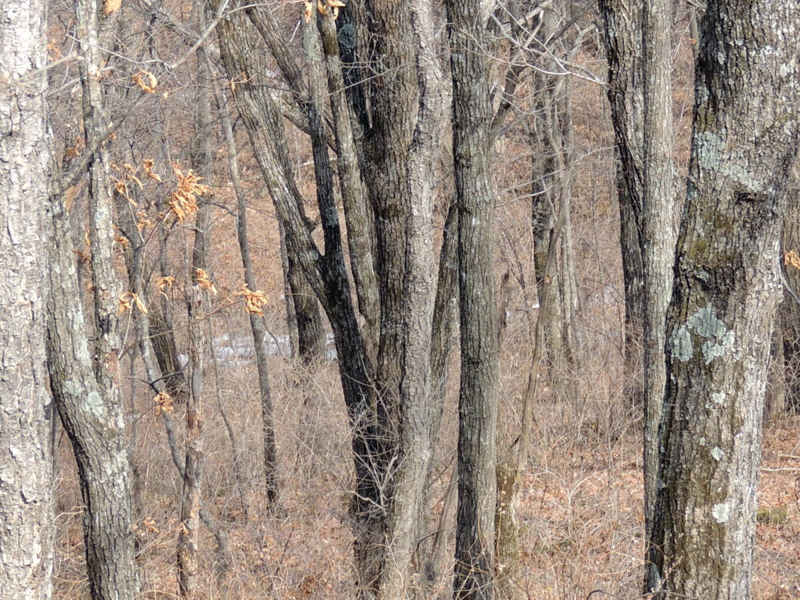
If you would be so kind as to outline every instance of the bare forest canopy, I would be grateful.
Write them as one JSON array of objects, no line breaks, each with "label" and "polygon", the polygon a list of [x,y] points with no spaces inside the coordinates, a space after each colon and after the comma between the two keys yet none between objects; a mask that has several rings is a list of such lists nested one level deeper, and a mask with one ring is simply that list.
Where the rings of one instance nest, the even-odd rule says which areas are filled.
[{"label": "bare forest canopy", "polygon": [[395,0],[0,0],[0,597],[27,600],[277,598],[572,600],[628,599],[787,600],[800,597],[800,190],[796,165],[800,128],[800,7],[797,0]]}]

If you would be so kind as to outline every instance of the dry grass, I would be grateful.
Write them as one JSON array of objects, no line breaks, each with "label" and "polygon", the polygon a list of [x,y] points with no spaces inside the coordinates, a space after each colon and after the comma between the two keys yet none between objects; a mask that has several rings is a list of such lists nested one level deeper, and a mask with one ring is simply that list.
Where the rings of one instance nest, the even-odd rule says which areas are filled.
[{"label": "dry grass", "polygon": [[[205,408],[205,505],[228,532],[227,571],[215,574],[219,560],[214,539],[205,530],[201,543],[202,597],[255,599],[348,598],[353,596],[351,537],[348,527],[348,492],[352,478],[346,417],[342,406],[335,363],[327,363],[305,373],[285,358],[271,360],[285,517],[271,519],[265,507],[261,466],[260,415],[253,387],[254,369],[241,365],[222,370],[221,396],[241,442],[249,520],[245,521],[231,468],[231,447],[216,407],[213,388],[207,389]],[[519,507],[522,555],[521,585],[530,598],[562,600],[593,598],[637,598],[642,563],[643,533],[641,465],[637,423],[620,409],[618,378],[599,367],[586,369],[571,389],[578,391],[569,400],[546,390],[536,408],[538,428]],[[800,596],[800,417],[774,421],[766,431],[760,505],[786,510],[782,523],[759,524],[754,597],[760,600],[790,599]],[[144,598],[176,598],[175,563],[180,482],[168,454],[161,421],[141,405],[136,457],[142,471],[141,512],[137,523]],[[57,496],[57,597],[68,600],[88,598],[83,562],[80,494],[69,445],[61,436]],[[454,392],[451,388],[440,440],[438,494],[445,490],[455,442]],[[518,395],[519,377],[504,380],[503,424],[509,433],[516,427],[514,400]],[[519,369],[525,362],[509,350],[520,335],[514,334],[507,341],[504,365]]]}]

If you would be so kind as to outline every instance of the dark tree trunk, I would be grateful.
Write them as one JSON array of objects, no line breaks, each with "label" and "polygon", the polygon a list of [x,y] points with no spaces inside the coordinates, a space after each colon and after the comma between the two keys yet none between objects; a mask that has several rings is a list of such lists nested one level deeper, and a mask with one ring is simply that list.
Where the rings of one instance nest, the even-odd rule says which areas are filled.
[{"label": "dark tree trunk", "polygon": [[643,167],[642,162],[643,144],[644,84],[641,18],[641,2],[637,0],[598,0],[605,31],[605,43],[609,67],[608,74],[608,96],[611,108],[615,138],[617,189],[620,213],[620,237],[625,293],[625,396],[638,405],[642,395],[641,348],[644,320],[644,267],[642,253],[641,219],[643,208]]},{"label": "dark tree trunk", "polygon": [[493,598],[495,495],[496,491],[495,468],[496,464],[495,435],[497,412],[496,394],[498,362],[497,332],[493,269],[493,234],[494,200],[489,173],[489,132],[492,120],[488,78],[489,66],[482,44],[485,39],[485,18],[480,0],[447,0],[453,87],[453,144],[456,188],[459,211],[459,289],[461,312],[461,386],[459,398],[458,483],[458,505],[456,543],[455,592],[457,598],[488,599]]},{"label": "dark tree trunk", "polygon": [[710,0],[703,20],[696,73],[694,125],[687,200],[678,243],[673,296],[667,319],[667,385],[662,425],[660,483],[651,536],[651,585],[660,589],[657,598],[689,597],[707,600],[750,599],[751,591],[763,405],[775,308],[780,298],[779,262],[780,235],[790,189],[798,184],[794,167],[798,146],[798,91],[796,86],[800,20],[797,3],[780,0]]},{"label": "dark tree trunk", "polygon": [[47,256],[41,245],[48,239],[45,212],[47,204],[49,155],[45,105],[47,86],[47,56],[46,47],[47,1],[4,0],[0,12],[0,72],[4,81],[0,85],[0,345],[2,352],[0,363],[0,546],[0,587],[4,596],[26,600],[48,600],[52,597],[53,571],[53,545],[50,437],[55,410],[48,397],[44,322]]}]

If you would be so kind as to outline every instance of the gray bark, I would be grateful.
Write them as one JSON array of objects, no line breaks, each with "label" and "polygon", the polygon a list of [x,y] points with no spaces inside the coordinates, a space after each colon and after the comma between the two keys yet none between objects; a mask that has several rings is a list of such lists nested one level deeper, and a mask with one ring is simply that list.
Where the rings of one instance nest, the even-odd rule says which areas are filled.
[{"label": "gray bark", "polygon": [[644,186],[641,237],[644,272],[644,330],[643,335],[644,357],[644,488],[646,533],[651,529],[651,517],[657,491],[658,451],[658,434],[666,377],[664,347],[665,343],[664,332],[666,313],[671,294],[675,241],[675,234],[672,224],[673,197],[672,186],[671,42],[670,38],[672,14],[670,0],[645,0],[643,12],[644,126]]},{"label": "gray bark", "polygon": [[78,297],[78,281],[69,218],[60,199],[52,199],[50,207],[52,221],[49,274],[48,322],[47,327],[48,363],[53,394],[66,431],[72,444],[79,472],[82,497],[85,505],[83,521],[87,571],[92,598],[99,600],[131,600],[138,597],[139,587],[133,530],[133,512],[131,498],[131,479],[122,405],[100,386],[95,376],[86,331],[83,306],[74,299]]},{"label": "gray bark", "polygon": [[446,5],[448,14],[453,88],[453,145],[456,188],[459,211],[459,290],[461,310],[461,386],[459,398],[458,483],[458,505],[456,543],[455,594],[457,598],[490,599],[494,593],[494,531],[496,482],[495,477],[495,433],[497,414],[496,394],[498,361],[497,318],[494,294],[493,259],[493,233],[494,199],[489,173],[489,134],[493,116],[490,103],[487,58],[481,46],[485,38],[485,25],[481,2],[477,0],[447,0]]},{"label": "gray bark", "polygon": [[708,600],[750,599],[751,590],[763,404],[775,307],[780,297],[779,268],[779,239],[790,188],[797,185],[794,167],[798,146],[798,65],[800,16],[797,1],[769,0],[711,0],[703,20],[696,74],[694,126],[687,198],[678,243],[673,296],[667,319],[667,385],[663,415],[659,490],[651,535],[651,586],[660,590],[656,598],[690,597]]},{"label": "gray bark", "polygon": [[121,288],[114,269],[113,203],[108,148],[101,145],[110,124],[100,70],[116,33],[118,14],[100,15],[97,2],[81,1],[76,4],[78,27],[83,117],[87,146],[98,148],[87,164],[90,182],[89,211],[94,319],[94,347],[90,348],[85,332],[83,306],[74,300],[80,297],[69,219],[60,198],[51,198],[52,238],[49,247],[50,257],[47,341],[52,390],[78,465],[82,495],[85,505],[83,522],[87,569],[92,598],[104,600],[134,598],[140,593],[132,523],[131,478],[119,381],[119,360],[120,344],[117,311]]},{"label": "gray bark", "polygon": [[44,102],[47,83],[45,72],[35,72],[46,67],[46,25],[47,1],[7,0],[0,5],[0,347],[0,499],[0,588],[7,597],[23,600],[48,600],[52,595],[53,570],[50,437],[53,406],[49,398],[45,360],[44,309],[46,253],[42,251],[42,240],[46,239],[45,215],[49,153]]}]

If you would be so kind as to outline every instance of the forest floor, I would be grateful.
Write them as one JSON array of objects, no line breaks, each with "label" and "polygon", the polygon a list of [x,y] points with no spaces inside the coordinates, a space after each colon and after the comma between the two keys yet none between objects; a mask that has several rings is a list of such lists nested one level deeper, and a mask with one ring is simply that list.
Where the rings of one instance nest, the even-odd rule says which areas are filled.
[{"label": "forest floor", "polygon": [[[201,541],[201,599],[280,599],[353,598],[351,536],[348,526],[348,493],[351,479],[346,418],[339,399],[337,376],[332,362],[298,381],[285,359],[275,357],[273,379],[283,489],[281,517],[270,518],[261,491],[260,416],[246,367],[224,371],[220,393],[239,442],[244,470],[243,493],[249,508],[246,518],[231,466],[231,445],[220,418],[212,388],[206,400],[204,503],[228,536],[222,569],[215,539],[204,529]],[[573,427],[539,429],[518,510],[521,533],[522,564],[519,583],[526,597],[541,600],[598,600],[639,598],[643,543],[641,460],[637,437],[630,427],[619,436],[609,436],[599,425],[582,421]],[[800,416],[773,420],[766,429],[763,449],[754,589],[757,600],[800,599]],[[177,541],[180,482],[171,463],[160,419],[147,409],[138,420],[136,454],[141,471],[137,528],[144,599],[176,599],[175,546]],[[84,572],[80,492],[68,441],[61,435],[57,493],[56,598],[74,600],[89,598]],[[568,421],[575,412],[543,402],[537,408],[537,421]],[[442,498],[454,460],[451,454],[439,457],[435,497]],[[453,419],[443,425],[442,436],[453,440]],[[438,590],[443,590],[450,575],[443,576]],[[178,407],[172,417],[179,423],[182,410]],[[442,597],[433,590],[420,597]]]}]

